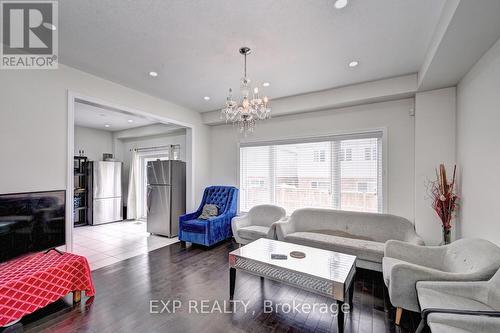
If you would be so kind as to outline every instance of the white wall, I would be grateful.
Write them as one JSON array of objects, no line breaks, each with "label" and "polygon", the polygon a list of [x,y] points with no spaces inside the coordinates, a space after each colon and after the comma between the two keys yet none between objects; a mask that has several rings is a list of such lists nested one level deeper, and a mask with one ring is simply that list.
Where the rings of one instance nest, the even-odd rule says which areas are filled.
[{"label": "white wall", "polygon": [[500,132],[499,128],[500,120],[500,39],[476,64],[459,83],[457,90],[457,149],[461,180],[460,192],[461,196],[460,221],[461,233],[462,237],[478,237],[490,240],[500,245],[500,211],[498,207],[498,190],[500,186]]},{"label": "white wall", "polygon": [[436,179],[436,168],[443,162],[449,169],[451,178],[451,171],[456,159],[456,90],[453,86],[452,88],[448,88],[419,93],[416,94],[415,105],[415,224],[417,232],[423,237],[428,244],[439,244],[442,240],[441,222],[431,207],[431,202],[428,192],[428,181]]},{"label": "white wall", "polygon": [[237,129],[229,125],[220,125],[212,127],[212,144],[210,157],[213,183],[218,184],[238,185],[238,141],[256,141],[304,137],[387,128],[387,161],[386,170],[388,189],[388,196],[385,204],[388,212],[406,217],[413,221],[414,167],[413,117],[409,117],[409,112],[414,106],[414,100],[410,98],[395,101],[370,104],[333,110],[278,117],[258,123],[254,134],[246,139],[239,135]]},{"label": "white wall", "polygon": [[169,102],[100,78],[60,64],[58,70],[22,70],[0,71],[0,192],[4,193],[43,190],[66,189],[67,145],[67,116],[68,90],[116,105],[153,114],[179,122],[191,124],[194,130],[194,154],[196,158],[194,166],[194,183],[197,202],[201,199],[203,189],[209,183],[210,171],[209,157],[210,129],[202,123],[200,114]]},{"label": "white wall", "polygon": [[95,129],[86,127],[75,126],[74,139],[74,154],[78,155],[79,150],[84,150],[84,156],[87,156],[91,160],[95,161],[102,160],[103,153],[113,153],[113,145],[112,132],[108,131]]}]

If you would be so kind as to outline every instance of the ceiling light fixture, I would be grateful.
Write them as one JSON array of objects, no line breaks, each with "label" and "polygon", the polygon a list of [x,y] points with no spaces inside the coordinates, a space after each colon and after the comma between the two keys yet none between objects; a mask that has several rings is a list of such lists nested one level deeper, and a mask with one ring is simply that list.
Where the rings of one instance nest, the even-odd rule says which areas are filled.
[{"label": "ceiling light fixture", "polygon": [[128,119],[127,122],[129,123],[133,123],[133,120],[132,119]]},{"label": "ceiling light fixture", "polygon": [[108,124],[103,125],[107,128],[109,128],[111,126]]},{"label": "ceiling light fixture", "polygon": [[206,101],[209,101],[211,98],[209,96],[205,96],[202,98]]},{"label": "ceiling light fixture", "polygon": [[158,73],[154,71],[150,71],[152,72],[149,72],[149,75],[152,77],[157,77],[158,75]]},{"label": "ceiling light fixture", "polygon": [[261,85],[263,85],[263,87],[269,87],[270,85],[270,83],[269,82],[265,82]]},{"label": "ceiling light fixture", "polygon": [[[250,48],[246,47],[241,47],[238,52],[244,56],[244,75],[241,80],[240,89],[242,99],[240,104],[233,99],[231,87],[224,107],[221,111],[221,118],[225,118],[226,122],[230,121],[234,124],[237,124],[241,133],[247,134],[249,132],[253,132],[255,126],[256,120],[263,120],[270,117],[271,110],[268,97],[264,95],[263,97],[259,94],[259,90],[256,86],[252,91],[251,81],[247,76],[247,57],[251,52]],[[252,96],[249,95],[253,92]]]},{"label": "ceiling light fixture", "polygon": [[336,0],[334,5],[336,9],[341,9],[347,6],[348,0]]},{"label": "ceiling light fixture", "polygon": [[353,68],[359,65],[359,62],[357,61],[351,61],[348,66],[351,68]]}]

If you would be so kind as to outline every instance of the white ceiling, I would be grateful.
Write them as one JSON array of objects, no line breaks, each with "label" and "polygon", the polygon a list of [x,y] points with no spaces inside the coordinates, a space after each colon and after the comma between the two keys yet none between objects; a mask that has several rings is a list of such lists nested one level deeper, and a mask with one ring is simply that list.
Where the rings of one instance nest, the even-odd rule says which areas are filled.
[{"label": "white ceiling", "polygon": [[496,0],[489,1],[450,1],[446,3],[431,46],[419,75],[419,90],[429,90],[456,85],[460,80],[471,68],[495,43],[500,37],[500,1]]},{"label": "white ceiling", "polygon": [[[75,117],[74,121],[76,126],[80,126],[109,131],[118,131],[138,127],[151,125],[158,122],[134,115],[128,114],[113,110],[106,109],[101,107],[78,102],[75,102]],[[127,121],[132,119],[132,123]],[[106,124],[111,126],[105,127]]]},{"label": "white ceiling", "polygon": [[[268,81],[272,84],[266,91],[271,99],[416,72],[420,69],[444,4],[445,0],[350,0],[348,6],[341,10],[334,9],[334,0],[181,0],[150,0],[146,1],[126,0],[76,0],[59,2],[59,45],[61,62],[130,87],[146,92],[199,111],[208,111],[221,108],[228,88],[237,89],[242,75],[242,58],[237,51],[240,46],[248,46],[254,49],[248,60],[249,77],[258,83]],[[347,65],[353,58],[361,63],[356,69],[350,69]],[[159,75],[156,79],[148,76],[148,71],[157,71]],[[207,102],[202,99],[207,95],[213,98]]]}]

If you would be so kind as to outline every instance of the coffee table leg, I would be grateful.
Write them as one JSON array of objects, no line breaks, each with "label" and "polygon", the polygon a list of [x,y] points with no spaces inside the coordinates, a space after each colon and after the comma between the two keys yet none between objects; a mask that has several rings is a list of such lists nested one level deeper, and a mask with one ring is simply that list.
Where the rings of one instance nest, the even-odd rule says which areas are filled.
[{"label": "coffee table leg", "polygon": [[230,298],[232,301],[234,294],[235,287],[236,273],[236,269],[232,267],[230,267]]},{"label": "coffee table leg", "polygon": [[338,331],[339,333],[343,333],[344,331],[344,313],[342,310],[344,302],[342,301],[337,301],[338,313],[337,317],[338,325]]},{"label": "coffee table leg", "polygon": [[354,286],[354,282],[352,282],[350,287],[349,290],[349,302],[350,310],[352,311],[353,306],[353,302]]}]

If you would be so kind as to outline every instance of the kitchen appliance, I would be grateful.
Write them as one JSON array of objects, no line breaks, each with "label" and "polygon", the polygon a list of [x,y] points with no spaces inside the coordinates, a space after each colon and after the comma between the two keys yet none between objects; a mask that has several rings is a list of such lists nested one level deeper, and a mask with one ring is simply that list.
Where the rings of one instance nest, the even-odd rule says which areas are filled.
[{"label": "kitchen appliance", "polygon": [[92,185],[92,197],[89,201],[90,205],[89,223],[95,225],[123,220],[123,209],[121,180],[122,162],[106,161],[89,162],[89,171],[90,181]]},{"label": "kitchen appliance", "polygon": [[169,237],[174,237],[178,235],[179,216],[186,213],[186,166],[185,162],[177,160],[158,160],[147,162],[147,230],[149,233],[161,235]]},{"label": "kitchen appliance", "polygon": [[0,194],[0,262],[28,253],[57,247],[65,244],[65,206],[66,198],[65,191],[59,191],[35,192],[28,193],[4,194]]}]

